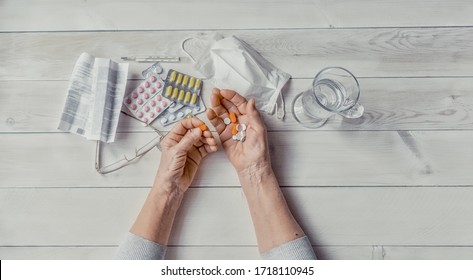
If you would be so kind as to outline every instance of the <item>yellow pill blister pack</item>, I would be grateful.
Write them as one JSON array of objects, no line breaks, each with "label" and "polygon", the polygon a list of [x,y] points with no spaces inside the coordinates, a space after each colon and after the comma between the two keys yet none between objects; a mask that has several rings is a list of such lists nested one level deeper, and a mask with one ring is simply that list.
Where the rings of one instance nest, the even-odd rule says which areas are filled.
[{"label": "yellow pill blister pack", "polygon": [[168,72],[164,87],[163,95],[167,98],[180,104],[188,106],[199,106],[200,100],[200,95],[202,88],[202,80],[192,76],[170,69]]}]

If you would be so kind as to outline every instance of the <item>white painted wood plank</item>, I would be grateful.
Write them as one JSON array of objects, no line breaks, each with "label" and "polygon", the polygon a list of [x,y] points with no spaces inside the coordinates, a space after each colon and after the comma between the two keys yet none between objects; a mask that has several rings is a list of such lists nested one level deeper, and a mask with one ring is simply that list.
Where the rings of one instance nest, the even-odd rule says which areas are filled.
[{"label": "white painted wood plank", "polygon": [[[0,259],[5,260],[56,260],[60,259],[75,260],[103,260],[112,259],[116,252],[117,247],[0,247]],[[473,247],[429,247],[395,246],[379,246],[384,260],[471,260],[473,257]],[[260,258],[256,246],[244,247],[209,247],[205,246],[199,247],[184,247],[176,246],[168,248],[166,259],[171,260],[177,259],[184,260],[206,259],[209,260],[217,259],[222,260],[240,260],[244,259],[253,260]],[[314,246],[318,259],[327,260],[362,260],[377,259],[372,255],[375,250],[372,246]]]},{"label": "white painted wood plank", "polygon": [[[361,131],[306,131],[302,132],[272,132],[268,134],[272,164],[281,185],[286,186],[396,186],[424,185],[428,186],[447,185],[470,185],[473,179],[469,164],[473,161],[473,151],[470,147],[473,131],[433,131],[401,132],[381,131],[377,132]],[[155,149],[134,164],[108,175],[99,175],[94,169],[95,155],[95,142],[87,141],[76,135],[57,133],[59,134],[3,134],[0,138],[0,153],[2,157],[0,164],[0,187],[115,187],[148,186],[152,183],[160,158],[160,151]],[[222,151],[211,155],[203,161],[194,181],[193,186],[238,186],[239,182],[235,172]],[[124,153],[130,158],[135,147],[143,145],[156,135],[153,133],[120,133],[117,137],[117,142],[106,146],[103,152],[105,156],[104,165],[121,158]]]},{"label": "white painted wood plank", "polygon": [[434,246],[430,247],[408,247],[400,246],[402,247],[392,246],[383,246],[384,255],[384,259],[389,260],[473,260],[473,247],[469,246],[449,247],[440,247]]},{"label": "white painted wood plank", "polygon": [[[426,130],[455,129],[460,130],[473,128],[473,78],[399,78],[395,79],[385,78],[363,78],[359,80],[362,93],[361,102],[366,109],[363,118],[350,120],[336,116],[318,130]],[[58,132],[57,127],[64,104],[68,82],[62,81],[5,81],[0,83],[0,121],[0,132]],[[308,130],[297,123],[292,115],[292,101],[295,96],[310,86],[312,79],[292,79],[283,92],[286,103],[286,117],[283,122],[271,115],[263,114],[266,123],[269,131]],[[150,131],[138,122],[122,114],[119,126],[119,132]],[[209,105],[212,85],[204,82],[203,95],[205,103]],[[129,92],[139,84],[140,80],[129,80],[127,88]],[[169,130],[170,126],[159,129]],[[204,113],[201,118],[206,119]]]},{"label": "white painted wood plank", "polygon": [[[327,66],[342,66],[351,70],[357,77],[473,76],[473,56],[470,51],[473,47],[473,27],[466,28],[418,28],[330,29],[274,30],[227,30],[222,33],[227,36],[235,35],[246,41],[276,66],[287,72],[296,78],[312,78],[318,71]],[[147,55],[186,56],[181,50],[181,42],[188,37],[206,37],[211,31],[162,31],[144,32],[127,32],[5,33],[0,33],[0,62],[0,80],[68,80],[75,62],[82,52],[88,52],[99,57],[108,57],[116,60],[123,56],[140,54]],[[193,74],[192,64],[188,58],[181,63],[165,65]],[[131,63],[129,78],[141,77],[141,71],[145,68],[145,64]],[[194,42],[189,49],[202,45]]]},{"label": "white painted wood plank", "polygon": [[[116,253],[117,247],[111,247],[0,247],[0,259],[5,260],[17,260],[48,259],[55,260],[59,259],[82,260],[102,260],[112,259]],[[227,247],[203,246],[189,247],[173,246],[168,248],[165,259],[172,260],[238,260],[254,260],[261,259],[256,246],[234,247]],[[314,246],[318,259],[343,260],[366,260],[372,258],[373,247],[368,246]]]},{"label": "white painted wood plank", "polygon": [[[383,188],[353,187],[349,188],[283,188],[284,193],[295,216],[311,240],[313,245],[324,246],[469,246],[473,243],[472,226],[473,213],[472,209],[473,187],[439,187],[435,188],[415,187],[389,187]],[[84,188],[80,189],[67,188],[63,189],[0,189],[0,222],[0,246],[115,246],[121,242],[138,213],[149,189]],[[201,188],[188,190],[175,222],[170,244],[181,246],[252,246],[257,245],[245,197],[239,188]]]},{"label": "white painted wood plank", "polygon": [[435,0],[431,1],[411,0],[392,1],[386,0],[373,2],[368,0],[344,1],[301,0],[297,1],[270,1],[266,0],[252,1],[183,1],[111,1],[107,0],[97,1],[85,1],[71,0],[67,1],[53,0],[37,2],[14,0],[7,0],[2,2],[0,13],[0,31],[38,31],[61,30],[139,30],[162,29],[204,29],[229,28],[233,29],[250,28],[290,28],[384,26],[437,26],[472,25],[473,8],[470,1],[464,0],[445,1]]}]

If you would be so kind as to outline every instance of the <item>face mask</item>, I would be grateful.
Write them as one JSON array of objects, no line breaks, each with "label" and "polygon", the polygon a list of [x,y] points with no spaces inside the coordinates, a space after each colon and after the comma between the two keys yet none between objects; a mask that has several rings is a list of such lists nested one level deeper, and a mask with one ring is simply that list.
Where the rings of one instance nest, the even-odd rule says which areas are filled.
[{"label": "face mask", "polygon": [[274,112],[275,107],[277,107],[277,115],[281,120],[284,116],[284,104],[281,92],[282,88],[291,76],[277,68],[258,53],[258,52],[245,42],[233,36],[222,39],[212,39],[208,48],[198,55],[191,55],[189,50],[186,50],[186,44],[191,38],[184,41],[182,45],[183,50],[195,61],[195,68],[218,88],[234,90],[247,98],[254,98],[258,109],[271,114]]}]

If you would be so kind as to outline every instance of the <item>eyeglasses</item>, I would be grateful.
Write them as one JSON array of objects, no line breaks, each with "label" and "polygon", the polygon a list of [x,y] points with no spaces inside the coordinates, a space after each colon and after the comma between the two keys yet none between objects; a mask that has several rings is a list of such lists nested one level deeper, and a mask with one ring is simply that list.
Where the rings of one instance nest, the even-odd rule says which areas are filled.
[{"label": "eyeglasses", "polygon": [[[148,125],[150,127],[156,132],[157,132],[158,136],[154,138],[150,141],[141,147],[137,149],[135,147],[135,154],[133,157],[129,158],[125,155],[119,160],[105,166],[101,166],[101,141],[96,141],[96,146],[95,167],[98,173],[103,174],[111,173],[131,164],[139,159],[155,147],[161,150],[161,145],[160,147],[161,140],[165,137],[167,133],[162,132],[152,126]],[[121,112],[124,114],[135,119],[135,117],[124,112]]]}]

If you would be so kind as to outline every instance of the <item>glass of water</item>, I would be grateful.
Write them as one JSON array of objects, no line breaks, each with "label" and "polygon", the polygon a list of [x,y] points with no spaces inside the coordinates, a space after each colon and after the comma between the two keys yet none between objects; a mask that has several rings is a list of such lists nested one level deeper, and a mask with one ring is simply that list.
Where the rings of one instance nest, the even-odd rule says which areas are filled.
[{"label": "glass of water", "polygon": [[331,115],[338,114],[347,118],[357,118],[362,116],[364,109],[358,102],[360,95],[360,89],[358,81],[352,73],[345,69],[340,67],[329,67],[321,70],[315,77],[313,81],[312,88],[301,93],[293,100],[293,114],[296,120],[302,125],[309,128],[317,128],[323,125]]}]

